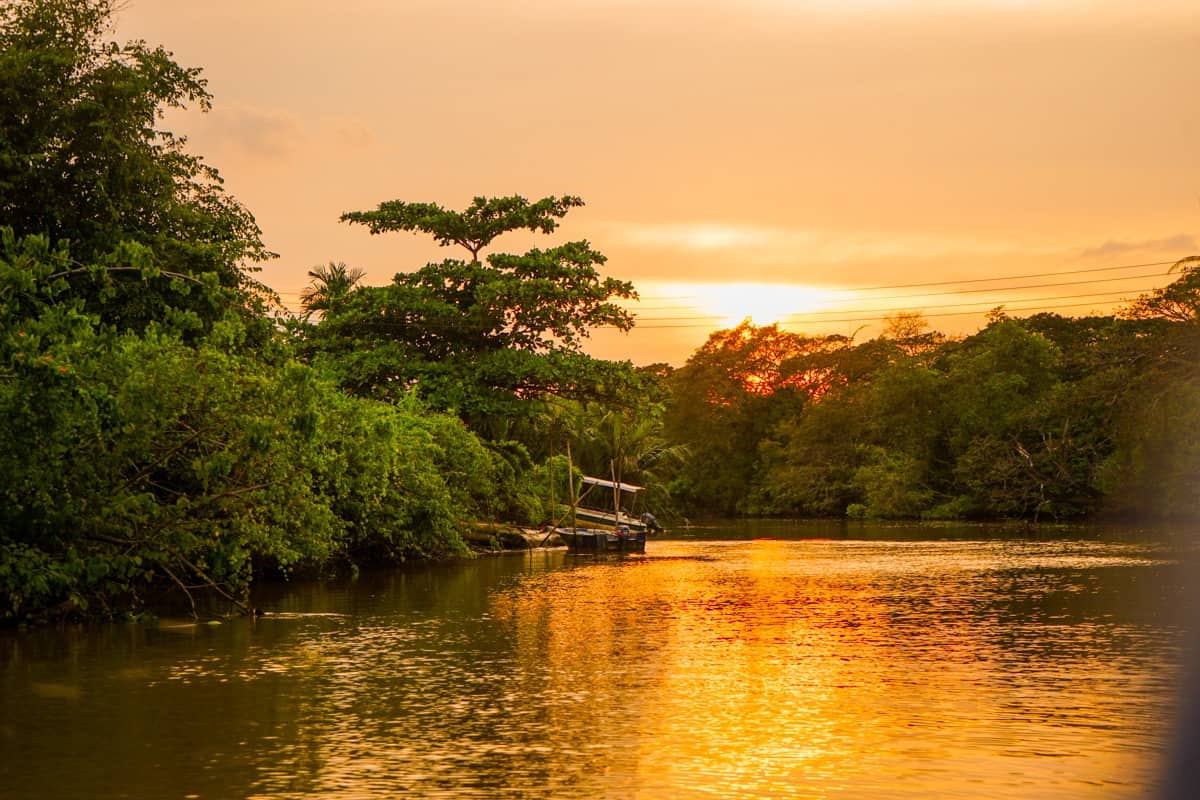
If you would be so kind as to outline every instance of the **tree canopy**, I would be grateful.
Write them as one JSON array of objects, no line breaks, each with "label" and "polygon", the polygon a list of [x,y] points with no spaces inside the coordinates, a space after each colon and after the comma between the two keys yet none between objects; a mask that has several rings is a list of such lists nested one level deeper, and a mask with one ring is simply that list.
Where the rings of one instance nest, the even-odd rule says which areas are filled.
[{"label": "tree canopy", "polygon": [[478,261],[480,252],[501,234],[522,229],[549,234],[557,228],[558,222],[571,208],[584,205],[580,198],[570,195],[559,197],[550,196],[531,203],[519,195],[494,198],[477,196],[464,211],[447,210],[435,203],[412,203],[396,200],[383,202],[373,211],[348,212],[342,215],[342,221],[366,225],[372,234],[401,231],[420,232],[430,234],[440,246],[460,245],[470,252],[472,261]]},{"label": "tree canopy", "polygon": [[[520,480],[455,417],[432,413],[410,394],[388,404],[347,396],[322,374],[292,358],[290,342],[258,301],[265,290],[247,276],[250,263],[267,255],[251,216],[221,189],[219,175],[158,126],[164,109],[193,102],[206,109],[209,101],[199,70],[178,66],[162,47],[105,41],[113,5],[109,0],[20,0],[0,5],[0,443],[0,623],[54,615],[124,616],[159,606],[164,597],[200,601],[203,593],[242,605],[253,576],[465,554],[464,521],[510,513],[504,490]],[[327,279],[313,305],[334,305],[355,278],[350,269],[320,273]]]},{"label": "tree canopy", "polygon": [[[137,329],[164,317],[164,307],[179,308],[209,323],[233,304],[253,303],[270,293],[248,275],[255,263],[270,257],[251,214],[224,192],[219,173],[185,148],[186,140],[160,127],[165,109],[195,106],[207,111],[211,99],[199,69],[179,65],[168,50],[138,41],[119,43],[108,40],[113,0],[17,0],[0,7],[0,220],[19,236],[46,235],[52,243],[66,242],[77,270],[64,274],[74,293],[114,326]],[[131,265],[130,245],[142,247],[140,263]],[[194,281],[171,280],[182,275]]]},{"label": "tree canopy", "polygon": [[345,300],[350,291],[365,277],[365,271],[360,268],[351,268],[344,263],[331,261],[326,265],[318,265],[307,273],[311,280],[308,287],[301,293],[300,298],[302,306],[306,312],[327,312]]},{"label": "tree canopy", "polygon": [[582,352],[581,345],[594,328],[606,326],[628,331],[634,318],[614,300],[636,298],[632,284],[599,274],[606,259],[586,241],[575,241],[520,254],[494,253],[480,261],[480,251],[504,232],[525,229],[551,233],[558,219],[583,202],[573,197],[547,197],[532,203],[519,196],[496,198],[477,197],[465,211],[452,212],[430,203],[383,202],[376,211],[345,213],[343,220],[370,225],[372,232],[409,230],[429,233],[442,245],[458,244],[468,251],[471,260],[448,259],[411,272],[399,272],[388,286],[356,288],[311,334],[318,361],[337,373],[343,385],[356,392],[389,399],[413,388],[436,407],[455,411],[482,427],[487,419],[528,413],[527,400],[550,394],[584,399],[613,396],[637,384],[631,365],[599,361]]}]

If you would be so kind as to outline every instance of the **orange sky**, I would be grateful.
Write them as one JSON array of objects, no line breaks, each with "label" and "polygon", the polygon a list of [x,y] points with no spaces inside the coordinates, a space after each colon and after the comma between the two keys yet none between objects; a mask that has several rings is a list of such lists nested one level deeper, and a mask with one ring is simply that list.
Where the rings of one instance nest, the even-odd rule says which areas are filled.
[{"label": "orange sky", "polygon": [[[1164,266],[1116,271],[1107,268],[1174,260],[1200,251],[1200,107],[1194,102],[1200,70],[1200,18],[1193,0],[980,0],[638,0],[338,0],[126,0],[115,35],[165,45],[185,65],[202,67],[215,97],[214,111],[171,116],[167,126],[190,135],[191,149],[220,169],[230,191],[251,209],[278,258],[261,275],[293,305],[311,267],[333,260],[364,268],[371,284],[453,254],[407,233],[379,236],[338,222],[339,214],[396,199],[464,207],[474,195],[580,194],[588,205],[572,212],[554,239],[586,238],[609,257],[607,273],[634,282],[642,296],[639,327],[629,334],[597,333],[589,350],[602,357],[681,363],[714,330],[747,315],[803,332],[873,335],[883,313],[917,309],[948,334],[975,331],[986,307],[1056,307],[1072,315],[1098,310],[1171,280]],[[961,281],[1045,273],[1069,275],[977,283]],[[514,237],[496,242],[502,250],[521,250],[533,240]]]}]

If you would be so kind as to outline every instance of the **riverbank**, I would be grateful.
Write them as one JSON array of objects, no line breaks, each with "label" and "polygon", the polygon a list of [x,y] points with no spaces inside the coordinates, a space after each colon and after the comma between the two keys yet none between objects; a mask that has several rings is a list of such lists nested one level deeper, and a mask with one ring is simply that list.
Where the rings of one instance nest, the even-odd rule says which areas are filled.
[{"label": "riverbank", "polygon": [[525,550],[543,547],[561,547],[565,545],[555,532],[498,523],[476,523],[463,533],[463,538],[472,553],[479,554]]}]

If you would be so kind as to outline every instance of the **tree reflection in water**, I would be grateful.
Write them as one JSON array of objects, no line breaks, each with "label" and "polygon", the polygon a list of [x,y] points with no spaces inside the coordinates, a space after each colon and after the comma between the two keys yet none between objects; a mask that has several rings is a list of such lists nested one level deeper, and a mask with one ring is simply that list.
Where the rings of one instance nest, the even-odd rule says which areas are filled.
[{"label": "tree reflection in water", "polygon": [[295,585],[257,599],[274,614],[212,627],[114,627],[77,631],[40,631],[0,638],[4,668],[0,796],[15,798],[59,796],[329,798],[380,796],[553,798],[607,797],[1131,797],[1143,794],[1157,771],[1181,656],[1176,610],[1183,597],[1173,552],[1162,542],[1084,538],[1037,541],[985,535],[811,540],[802,538],[658,540],[644,557],[596,561],[548,551],[365,576],[353,583]]}]

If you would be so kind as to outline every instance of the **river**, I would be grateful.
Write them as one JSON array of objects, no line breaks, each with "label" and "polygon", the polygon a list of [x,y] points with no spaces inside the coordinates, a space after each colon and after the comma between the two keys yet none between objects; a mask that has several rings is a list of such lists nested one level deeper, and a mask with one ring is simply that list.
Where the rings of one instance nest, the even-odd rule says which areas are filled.
[{"label": "river", "polygon": [[1148,796],[1168,749],[1185,657],[1185,621],[1197,605],[1189,589],[1194,531],[1073,528],[1038,529],[777,522],[690,529],[650,541],[645,557],[599,560],[547,550],[360,575],[358,580],[259,587],[254,599],[267,615],[198,626],[185,619],[0,634],[0,797],[5,798],[437,798],[1128,798]]}]

